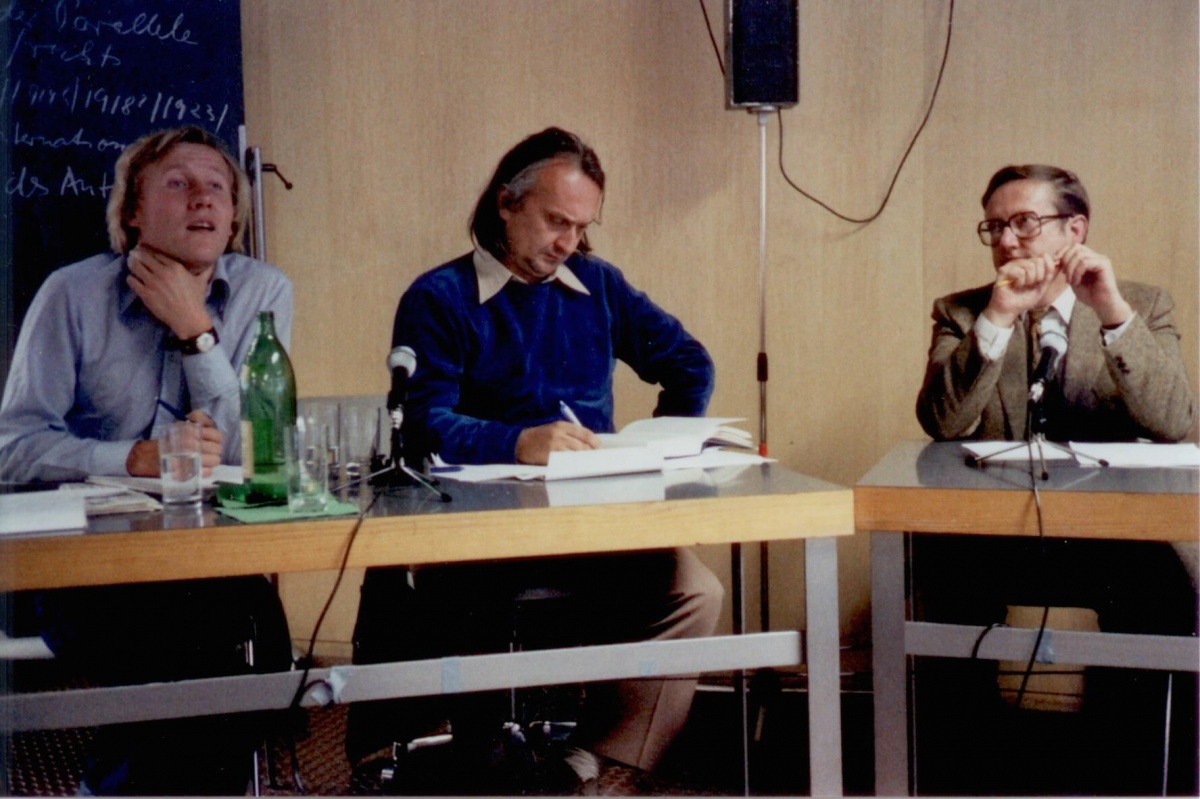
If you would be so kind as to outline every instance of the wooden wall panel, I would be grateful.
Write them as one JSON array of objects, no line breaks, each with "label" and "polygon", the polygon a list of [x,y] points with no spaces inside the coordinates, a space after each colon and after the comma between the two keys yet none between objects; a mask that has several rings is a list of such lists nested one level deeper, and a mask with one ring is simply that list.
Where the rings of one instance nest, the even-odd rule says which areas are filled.
[{"label": "wooden wall panel", "polygon": [[[759,120],[752,113],[725,111],[722,81],[698,2],[691,0],[353,0],[243,0],[247,115],[252,138],[297,186],[292,193],[268,182],[269,254],[297,283],[293,353],[302,395],[382,392],[395,301],[414,276],[466,250],[468,212],[502,152],[521,137],[552,123],[576,130],[598,148],[610,180],[602,220],[592,239],[598,251],[687,324],[710,347],[719,368],[712,414],[742,416],[757,431]],[[1194,0],[957,1],[951,56],[936,108],[879,218],[868,226],[840,221],[787,186],[778,170],[780,119],[768,118],[767,350],[770,356],[769,433],[770,453],[792,468],[850,485],[898,440],[922,436],[912,411],[928,345],[930,305],[936,296],[989,279],[991,258],[975,237],[979,196],[992,171],[1008,162],[1050,161],[1079,171],[1096,205],[1090,244],[1113,257],[1120,273],[1171,287],[1189,364],[1197,362],[1197,9]],[[801,103],[782,113],[784,163],[796,183],[846,215],[873,214],[929,101],[941,59],[949,0],[803,1],[801,5]],[[866,540],[841,543],[843,627],[849,643],[865,642],[869,602]],[[773,625],[804,624],[790,587],[803,582],[800,548],[772,544]],[[648,414],[655,393],[622,369],[617,388],[619,423]],[[326,629],[331,640],[347,640],[357,594],[351,578]],[[284,590],[293,608],[323,591],[293,584]],[[721,2],[704,0],[720,41]],[[708,561],[727,573],[724,551],[705,551]]]}]

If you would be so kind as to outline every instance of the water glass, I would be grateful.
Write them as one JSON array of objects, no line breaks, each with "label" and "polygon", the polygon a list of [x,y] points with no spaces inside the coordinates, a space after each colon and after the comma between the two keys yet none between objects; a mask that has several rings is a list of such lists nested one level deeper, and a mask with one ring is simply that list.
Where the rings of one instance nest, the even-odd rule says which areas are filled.
[{"label": "water glass", "polygon": [[325,428],[329,478],[334,485],[340,480],[341,462],[339,451],[340,438],[339,433],[340,406],[337,401],[314,399],[309,398],[301,401],[299,411],[300,415],[315,417]]},{"label": "water glass", "polygon": [[205,507],[202,503],[193,503],[191,504],[164,504],[162,514],[162,525],[164,529],[193,529],[205,526],[205,518],[206,514]]},{"label": "water glass", "polygon": [[371,473],[372,458],[380,453],[381,421],[382,409],[372,405],[355,404],[347,402],[341,406],[341,437],[339,449],[343,469],[341,477],[343,481],[359,479]]},{"label": "water glass", "polygon": [[299,513],[319,513],[324,511],[328,502],[329,450],[327,444],[327,426],[315,415],[300,415],[285,437],[289,510]]},{"label": "water glass", "polygon": [[172,505],[200,503],[201,497],[201,446],[200,425],[190,421],[175,421],[166,427],[158,440],[162,486],[162,499],[165,504]]}]

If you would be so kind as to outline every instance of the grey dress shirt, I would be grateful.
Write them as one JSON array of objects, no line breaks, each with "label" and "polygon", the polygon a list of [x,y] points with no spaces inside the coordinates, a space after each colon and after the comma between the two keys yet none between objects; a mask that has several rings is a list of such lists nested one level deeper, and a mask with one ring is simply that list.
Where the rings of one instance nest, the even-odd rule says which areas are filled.
[{"label": "grey dress shirt", "polygon": [[274,311],[277,334],[286,347],[290,339],[292,315],[292,285],[277,267],[237,254],[224,254],[217,263],[206,300],[220,343],[207,353],[184,356],[165,346],[171,331],[152,316],[126,282],[126,258],[109,254],[98,255],[52,272],[38,291],[24,320],[0,407],[0,479],[12,481],[79,480],[90,474],[125,475],[127,457],[136,440],[150,438],[173,417],[158,405],[159,398],[184,411],[201,410],[208,414],[224,434],[222,463],[241,462],[239,371],[255,336],[258,311]]}]

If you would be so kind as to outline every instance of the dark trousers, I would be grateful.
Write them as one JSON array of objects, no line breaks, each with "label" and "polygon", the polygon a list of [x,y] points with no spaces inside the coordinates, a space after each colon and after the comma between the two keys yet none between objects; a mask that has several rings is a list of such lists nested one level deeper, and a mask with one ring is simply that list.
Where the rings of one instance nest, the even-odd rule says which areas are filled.
[{"label": "dark trousers", "polygon": [[[1186,571],[1168,543],[989,536],[913,535],[911,568],[915,617],[925,621],[984,626],[1004,622],[1008,605],[1089,608],[1095,610],[1102,631],[1142,634],[1197,635],[1197,596]],[[1086,672],[1082,714],[1085,719],[1086,742],[1071,736],[1050,745],[1063,747],[1063,763],[1073,760],[1072,747],[1096,784],[1093,789],[1117,794],[1159,792],[1168,682],[1172,692],[1171,793],[1196,793],[1196,674],[1089,667]],[[916,666],[915,695],[919,781],[924,770],[926,792],[975,793],[998,785],[1000,792],[1032,790],[1010,780],[1021,777],[1020,732],[1010,724],[1013,715],[1001,701],[996,682],[997,662],[920,658]],[[923,770],[919,762],[922,752],[937,765]]]},{"label": "dark trousers", "polygon": [[[64,667],[93,685],[119,685],[288,670],[291,665],[291,642],[286,620],[276,590],[261,576],[65,589],[43,592],[35,598],[40,631]],[[251,754],[261,743],[274,714],[251,713],[110,725],[99,729],[89,752],[84,778],[90,790],[99,795],[157,795],[244,794],[250,774]],[[253,641],[254,666],[247,664],[247,641]]]}]

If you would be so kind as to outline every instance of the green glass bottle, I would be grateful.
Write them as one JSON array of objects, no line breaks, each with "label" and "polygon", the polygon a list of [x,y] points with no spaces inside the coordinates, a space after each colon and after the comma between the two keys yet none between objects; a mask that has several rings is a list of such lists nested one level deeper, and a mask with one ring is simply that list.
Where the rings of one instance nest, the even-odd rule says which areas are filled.
[{"label": "green glass bottle", "polygon": [[242,366],[241,377],[241,421],[243,469],[245,478],[244,501],[251,503],[287,501],[286,459],[284,442],[287,429],[296,423],[297,407],[294,371],[286,351],[276,335],[273,312],[261,311],[257,320],[257,335]]}]

